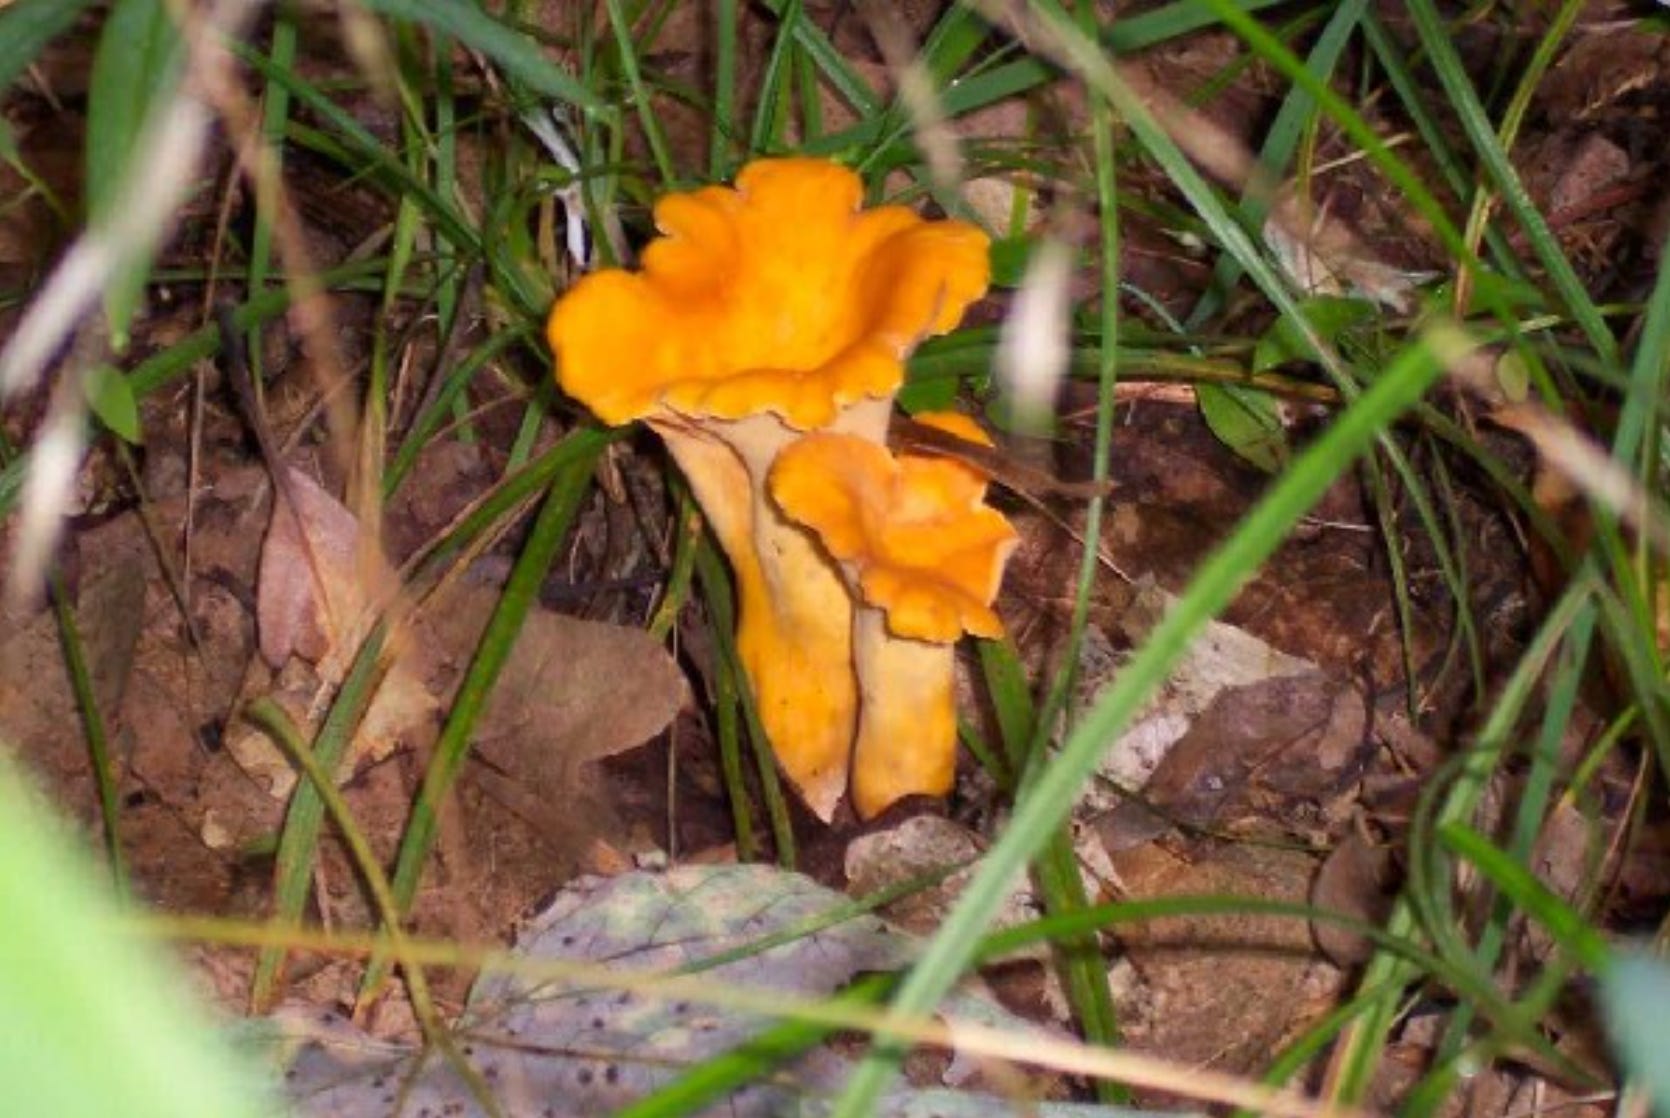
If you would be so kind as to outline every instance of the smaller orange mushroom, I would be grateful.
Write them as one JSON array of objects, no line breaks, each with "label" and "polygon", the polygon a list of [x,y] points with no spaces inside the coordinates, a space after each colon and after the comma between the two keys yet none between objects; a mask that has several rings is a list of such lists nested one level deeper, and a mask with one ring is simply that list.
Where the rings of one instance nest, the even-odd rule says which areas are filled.
[{"label": "smaller orange mushroom", "polygon": [[853,648],[860,694],[858,732],[852,768],[852,799],[858,814],[868,820],[908,794],[945,795],[952,786],[955,764],[954,642],[965,632],[993,638],[1002,634],[1002,623],[991,606],[1017,534],[1005,518],[984,503],[985,481],[974,469],[948,459],[892,455],[882,446],[838,434],[812,434],[782,451],[771,473],[771,494],[785,517],[812,530],[840,565],[858,603],[854,615]]}]

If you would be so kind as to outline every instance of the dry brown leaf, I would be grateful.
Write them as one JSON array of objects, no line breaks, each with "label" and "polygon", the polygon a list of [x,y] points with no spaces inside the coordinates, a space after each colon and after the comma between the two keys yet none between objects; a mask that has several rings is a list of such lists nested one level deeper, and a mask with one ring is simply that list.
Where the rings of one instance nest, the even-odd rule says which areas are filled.
[{"label": "dry brown leaf", "polygon": [[[1390,847],[1372,845],[1357,833],[1351,833],[1329,853],[1312,884],[1310,902],[1317,908],[1350,916],[1378,926],[1390,912],[1395,895],[1395,868]],[[1312,920],[1312,931],[1319,947],[1337,965],[1344,968],[1365,962],[1374,952],[1374,943],[1350,929],[1330,921]]]},{"label": "dry brown leaf", "polygon": [[380,588],[394,584],[394,572],[380,554],[365,560],[360,554],[360,526],[351,512],[304,472],[290,468],[288,490],[295,507],[282,497],[273,501],[273,514],[261,554],[257,590],[257,619],[261,655],[276,670],[293,654],[317,664],[337,650],[353,646],[368,606],[380,598]]},{"label": "dry brown leaf", "polygon": [[[661,643],[642,630],[537,610],[529,615],[477,730],[478,747],[503,770],[521,776],[543,796],[573,782],[577,766],[631,750],[665,730],[687,699],[684,676]],[[493,591],[468,590],[433,619],[434,633],[456,655],[468,655],[474,640],[461,644],[447,638],[481,628],[497,597]]]}]

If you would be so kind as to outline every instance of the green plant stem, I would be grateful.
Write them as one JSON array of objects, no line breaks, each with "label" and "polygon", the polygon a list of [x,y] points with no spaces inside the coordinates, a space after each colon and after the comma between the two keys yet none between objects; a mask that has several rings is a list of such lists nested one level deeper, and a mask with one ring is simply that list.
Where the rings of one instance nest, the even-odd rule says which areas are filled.
[{"label": "green plant stem", "polygon": [[[299,928],[317,857],[319,832],[323,821],[324,803],[312,782],[298,783],[287,813],[276,856],[273,921],[280,928]],[[333,777],[340,767],[360,721],[369,705],[384,671],[382,653],[389,626],[387,619],[377,625],[361,646],[309,751],[320,770]],[[258,956],[251,987],[251,1011],[261,1014],[270,1009],[277,993],[285,952],[280,948],[267,948]]]},{"label": "green plant stem", "polygon": [[130,895],[130,883],[122,845],[117,777],[112,766],[105,721],[100,710],[75,616],[61,575],[55,569],[49,577],[49,592],[73,693],[82,718],[89,759],[99,799],[103,841],[117,898],[125,900]]}]

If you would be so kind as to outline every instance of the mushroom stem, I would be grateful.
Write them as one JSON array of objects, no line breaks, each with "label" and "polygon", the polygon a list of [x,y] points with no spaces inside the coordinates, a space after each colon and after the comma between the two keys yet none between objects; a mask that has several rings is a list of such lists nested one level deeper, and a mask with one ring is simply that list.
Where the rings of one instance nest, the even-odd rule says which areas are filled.
[{"label": "mushroom stem", "polygon": [[[738,596],[737,651],[753,690],[761,723],[784,771],[809,807],[823,820],[829,821],[845,788],[857,715],[857,685],[852,661],[853,601],[837,568],[807,531],[784,518],[768,495],[767,478],[780,450],[803,435],[770,413],[733,421],[661,417],[651,421],[679,463],[732,565]],[[840,412],[832,427],[879,443],[885,436],[889,400],[864,400]]]},{"label": "mushroom stem", "polygon": [[854,651],[861,703],[853,765],[852,788],[854,805],[861,819],[869,820],[898,800],[911,795],[943,796],[951,790],[955,769],[954,645],[899,637],[889,633],[884,610],[861,604],[854,618]]}]

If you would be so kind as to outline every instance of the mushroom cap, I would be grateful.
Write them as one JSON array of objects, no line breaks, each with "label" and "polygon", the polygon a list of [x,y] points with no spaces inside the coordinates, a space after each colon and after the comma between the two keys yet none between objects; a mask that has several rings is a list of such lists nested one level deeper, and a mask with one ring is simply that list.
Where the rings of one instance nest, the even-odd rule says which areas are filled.
[{"label": "mushroom cap", "polygon": [[583,277],[557,302],[547,327],[561,386],[606,422],[617,425],[668,408],[687,415],[734,419],[768,410],[800,430],[824,426],[844,406],[862,398],[889,396],[901,384],[904,359],[922,338],[950,330],[990,281],[986,235],[959,220],[929,221],[898,205],[861,210],[862,185],[857,175],[836,163],[809,157],[755,161],[742,169],[733,188],[715,186],[663,197],[653,209],[660,236],[643,251],[641,271],[605,270]]},{"label": "mushroom cap", "polygon": [[975,471],[948,459],[891,455],[884,447],[843,435],[814,432],[781,452],[770,474],[771,494],[786,517],[814,531],[830,554],[846,566],[864,602],[885,612],[888,631],[899,637],[935,643],[952,643],[965,631],[992,638],[1002,634],[1002,623],[990,605],[1018,536],[1005,517],[983,503],[985,483]]}]

